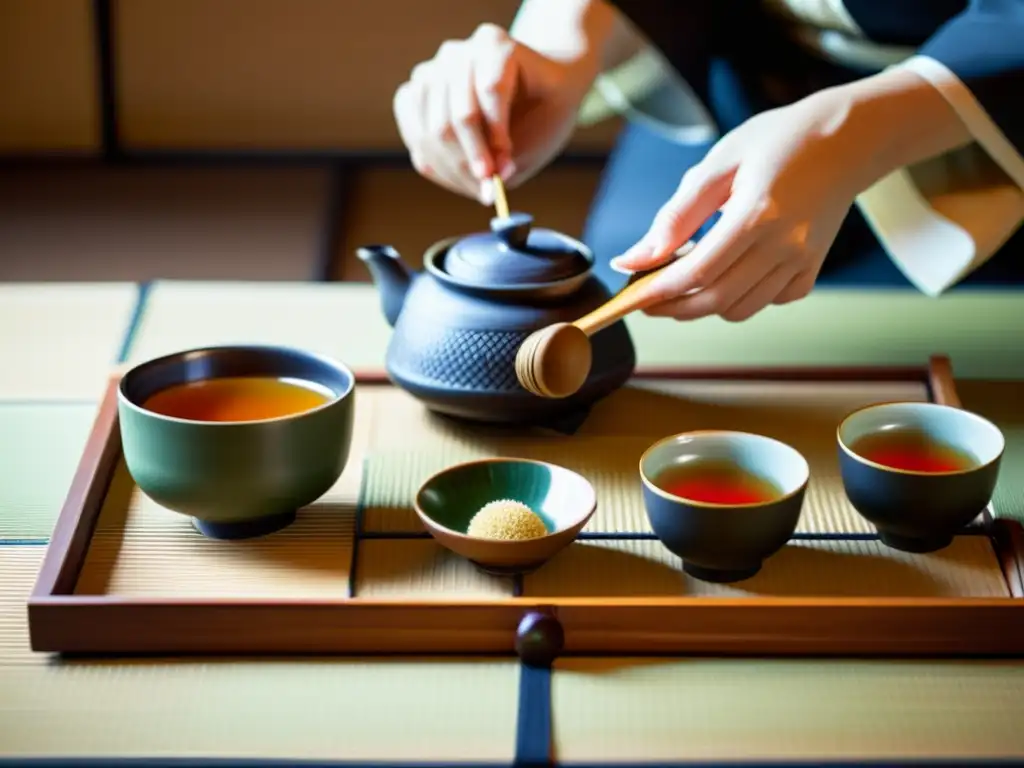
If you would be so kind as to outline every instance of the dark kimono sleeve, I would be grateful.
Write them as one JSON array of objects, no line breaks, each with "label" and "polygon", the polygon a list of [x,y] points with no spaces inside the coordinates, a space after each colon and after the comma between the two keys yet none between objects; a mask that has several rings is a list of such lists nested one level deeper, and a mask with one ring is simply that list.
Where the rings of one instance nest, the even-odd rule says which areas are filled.
[{"label": "dark kimono sleeve", "polygon": [[[954,105],[974,132],[974,123],[984,116],[970,114],[980,108],[993,125],[981,130],[997,129],[1012,146],[1018,156],[1024,155],[1024,37],[1024,0],[972,0],[966,10],[948,22],[919,49],[918,55],[938,63],[948,72],[944,78],[940,70],[924,66],[922,74],[954,101]],[[976,104],[959,107],[958,103],[965,100],[947,91],[951,88],[949,74],[953,75],[969,92]],[[1024,176],[1015,178],[1024,187]]]},{"label": "dark kimono sleeve", "polygon": [[[1024,0],[971,0],[966,10],[951,19],[919,47],[915,55],[895,67],[911,69],[932,84],[952,106],[975,140],[972,145],[890,175],[858,197],[858,206],[895,263],[925,293],[938,296],[995,256],[1024,221],[1024,98]],[[1020,258],[1019,253],[1006,253],[1005,258]]]}]

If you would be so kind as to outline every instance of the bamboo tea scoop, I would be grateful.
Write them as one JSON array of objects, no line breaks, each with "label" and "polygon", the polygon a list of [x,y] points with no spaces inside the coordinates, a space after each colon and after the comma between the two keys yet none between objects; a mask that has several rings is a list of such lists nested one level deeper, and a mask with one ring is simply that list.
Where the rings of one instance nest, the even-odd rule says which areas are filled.
[{"label": "bamboo tea scoop", "polygon": [[521,345],[515,359],[515,371],[520,384],[528,391],[536,395],[549,398],[565,398],[577,392],[584,383],[591,369],[592,359],[590,336],[611,325],[643,305],[643,289],[673,260],[640,275],[634,275],[626,287],[601,306],[572,323],[560,322],[539,329],[526,338]]},{"label": "bamboo tea scoop", "polygon": [[503,181],[500,175],[495,174],[491,177],[495,196],[494,204],[498,218],[507,219],[510,217],[510,211],[507,199],[507,195]]}]

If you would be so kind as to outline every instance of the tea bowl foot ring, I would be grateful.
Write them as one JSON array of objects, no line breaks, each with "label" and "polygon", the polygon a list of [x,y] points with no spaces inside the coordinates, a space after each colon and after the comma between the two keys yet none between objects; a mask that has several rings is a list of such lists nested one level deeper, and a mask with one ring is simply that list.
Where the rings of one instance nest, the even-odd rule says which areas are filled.
[{"label": "tea bowl foot ring", "polygon": [[193,526],[199,533],[211,539],[224,540],[240,540],[260,537],[274,533],[291,525],[297,518],[296,510],[255,519],[236,522],[215,522],[191,518]]},{"label": "tea bowl foot ring", "polygon": [[721,569],[705,567],[684,561],[683,566],[683,571],[694,578],[703,581],[713,583],[728,583],[742,581],[750,578],[759,573],[762,567],[762,563],[743,569]]},{"label": "tea bowl foot ring", "polygon": [[953,535],[949,534],[934,535],[926,537],[919,537],[907,536],[879,530],[879,537],[881,542],[892,549],[915,554],[924,554],[934,552],[948,547],[953,542]]}]

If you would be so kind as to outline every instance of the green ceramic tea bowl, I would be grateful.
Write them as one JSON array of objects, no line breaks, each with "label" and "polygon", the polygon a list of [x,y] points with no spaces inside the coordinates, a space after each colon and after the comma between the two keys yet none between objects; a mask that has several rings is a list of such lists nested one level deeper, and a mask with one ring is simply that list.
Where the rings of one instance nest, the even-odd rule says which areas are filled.
[{"label": "green ceramic tea bowl", "polygon": [[[588,480],[572,470],[545,462],[516,458],[490,458],[454,465],[428,478],[416,493],[414,504],[416,513],[430,534],[441,544],[489,573],[507,575],[530,572],[541,566],[574,540],[596,510],[596,492]],[[467,535],[466,531],[473,517],[485,504],[500,499],[510,499],[526,505],[542,519],[548,532],[540,537],[517,541],[498,540]]]},{"label": "green ceramic tea bowl", "polygon": [[[354,416],[355,378],[351,370],[340,362],[296,349],[267,346],[226,346],[189,350],[150,360],[131,368],[120,380],[118,399],[120,431],[126,467],[142,492],[165,508],[191,517],[199,532],[215,538],[239,539],[268,534],[291,524],[298,510],[322,496],[339,478],[349,458]],[[323,405],[294,415],[255,421],[196,421],[159,414],[142,407],[153,395],[174,385],[216,378],[254,376],[309,382],[331,395]]]}]

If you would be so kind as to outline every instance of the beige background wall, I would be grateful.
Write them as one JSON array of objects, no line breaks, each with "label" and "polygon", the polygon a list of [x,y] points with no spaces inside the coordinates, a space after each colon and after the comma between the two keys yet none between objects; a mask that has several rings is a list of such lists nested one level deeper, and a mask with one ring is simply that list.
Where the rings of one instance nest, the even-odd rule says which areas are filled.
[{"label": "beige background wall", "polygon": [[[509,25],[519,0],[114,0],[114,17],[120,127],[125,145],[131,148],[336,149],[388,149],[401,147],[391,114],[391,95],[416,63],[432,55],[444,38],[467,36],[483,20]],[[90,0],[0,0],[0,152],[98,149],[98,101],[93,52],[93,23]],[[580,132],[573,142],[576,147],[608,147],[616,126],[607,124]]]}]

